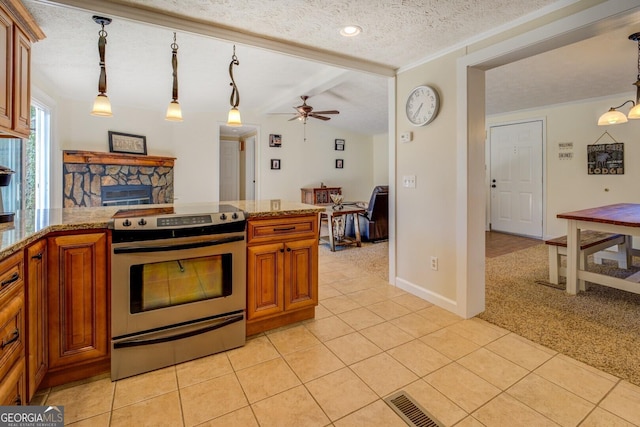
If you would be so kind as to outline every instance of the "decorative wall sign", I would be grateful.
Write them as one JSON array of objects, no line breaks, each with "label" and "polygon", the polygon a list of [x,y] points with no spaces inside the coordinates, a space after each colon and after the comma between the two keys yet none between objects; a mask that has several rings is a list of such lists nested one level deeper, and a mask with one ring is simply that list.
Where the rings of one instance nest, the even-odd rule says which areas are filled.
[{"label": "decorative wall sign", "polygon": [[280,170],[280,159],[271,159],[271,169],[274,170]]},{"label": "decorative wall sign", "polygon": [[108,131],[109,145],[110,152],[136,154],[140,154],[147,155],[146,137],[144,136]]},{"label": "decorative wall sign", "polygon": [[336,168],[341,169],[343,168],[344,159],[336,159],[335,166]]},{"label": "decorative wall sign", "polygon": [[281,147],[282,139],[282,135],[278,134],[270,134],[269,137],[269,146],[272,147]]},{"label": "decorative wall sign", "polygon": [[335,150],[340,151],[344,151],[345,147],[345,140],[343,139],[335,139]]},{"label": "decorative wall sign", "polygon": [[587,146],[588,175],[619,175],[624,174],[624,143],[618,143],[606,144],[596,144]]}]

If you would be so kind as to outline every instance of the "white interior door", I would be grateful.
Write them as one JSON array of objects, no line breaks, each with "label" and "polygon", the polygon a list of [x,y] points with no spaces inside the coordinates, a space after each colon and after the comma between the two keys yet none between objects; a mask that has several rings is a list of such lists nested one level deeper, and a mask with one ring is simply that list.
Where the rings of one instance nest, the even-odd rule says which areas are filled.
[{"label": "white interior door", "polygon": [[239,200],[239,155],[238,142],[221,140],[220,145],[220,201],[224,201]]},{"label": "white interior door", "polygon": [[523,123],[495,126],[490,127],[490,178],[491,230],[541,238],[543,233],[542,221],[543,207],[543,121],[532,121]]}]

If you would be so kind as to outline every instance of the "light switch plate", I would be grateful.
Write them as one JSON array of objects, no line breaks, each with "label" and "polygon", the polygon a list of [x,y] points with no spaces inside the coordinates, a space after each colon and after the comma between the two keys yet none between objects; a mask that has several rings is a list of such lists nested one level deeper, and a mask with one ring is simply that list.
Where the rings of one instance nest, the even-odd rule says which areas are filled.
[{"label": "light switch plate", "polygon": [[408,176],[403,176],[403,187],[408,188],[416,188],[416,176],[414,175],[406,175]]}]

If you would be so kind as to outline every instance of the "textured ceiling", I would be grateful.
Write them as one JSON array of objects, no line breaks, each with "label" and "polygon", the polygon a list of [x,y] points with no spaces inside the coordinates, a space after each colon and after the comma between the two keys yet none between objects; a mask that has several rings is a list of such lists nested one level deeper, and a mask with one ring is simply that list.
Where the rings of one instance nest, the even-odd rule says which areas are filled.
[{"label": "textured ceiling", "polygon": [[[139,22],[147,16],[167,17],[236,32],[240,41],[247,35],[291,46],[309,48],[310,55],[285,55],[267,47],[238,42],[233,37],[221,38],[178,29],[180,100],[186,121],[192,112],[228,111],[230,94],[228,68],[234,42],[240,65],[233,70],[241,95],[240,110],[262,114],[295,112],[292,107],[301,103],[299,95],[310,95],[309,103],[317,110],[336,109],[342,113],[332,118],[328,125],[370,134],[386,132],[388,116],[387,77],[368,72],[366,64],[377,64],[390,70],[411,65],[518,21],[524,20],[541,9],[549,10],[572,1],[536,0],[433,0],[429,1],[405,0],[273,0],[267,1],[245,0],[22,0],[48,37],[33,46],[33,65],[37,78],[47,81],[68,99],[87,100],[88,107],[96,93],[98,72],[97,35],[99,28],[90,18],[94,14],[113,17],[113,23],[106,28],[108,32],[107,56],[108,92],[116,115],[118,105],[158,110],[163,115],[171,93],[170,47],[174,29],[157,22]],[[491,114],[626,92],[631,96],[637,70],[637,45],[626,39],[629,34],[640,30],[640,23],[636,29],[625,28],[554,51],[516,62],[487,72],[487,113]],[[354,39],[339,36],[339,29],[346,24],[360,25],[364,32]],[[340,57],[364,61],[361,67],[340,66]],[[324,61],[312,52],[326,53],[338,58],[338,62]]]}]

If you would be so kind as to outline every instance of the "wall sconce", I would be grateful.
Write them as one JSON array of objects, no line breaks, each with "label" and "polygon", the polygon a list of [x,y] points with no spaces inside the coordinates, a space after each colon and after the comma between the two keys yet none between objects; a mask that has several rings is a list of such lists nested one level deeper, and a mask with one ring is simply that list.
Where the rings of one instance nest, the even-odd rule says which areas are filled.
[{"label": "wall sconce", "polygon": [[233,65],[239,65],[239,62],[235,53],[235,44],[233,47],[233,53],[231,62],[229,66],[229,72],[231,80],[230,85],[233,87],[230,98],[230,102],[231,108],[228,115],[228,119],[227,126],[242,126],[240,115],[238,108],[240,98],[239,97],[239,92],[233,76]]},{"label": "wall sconce", "polygon": [[178,102],[178,85],[177,68],[178,64],[177,59],[177,52],[179,47],[176,42],[176,33],[174,32],[173,42],[170,46],[172,50],[172,61],[171,59],[173,74],[172,100],[169,104],[167,110],[165,119],[169,121],[176,121],[180,122],[183,121],[180,104]]},{"label": "wall sconce", "polygon": [[94,21],[102,27],[99,33],[98,47],[100,60],[100,74],[98,86],[98,94],[94,102],[91,114],[97,116],[103,116],[108,117],[112,116],[111,105],[106,93],[107,87],[105,57],[105,53],[107,32],[104,30],[104,26],[108,25],[112,22],[111,18],[97,16],[93,16]]},{"label": "wall sconce", "polygon": [[[635,33],[629,36],[629,39],[638,43],[638,69],[637,80],[633,85],[637,86],[636,93],[636,98],[635,102],[632,100],[628,100],[616,107],[611,107],[608,112],[604,113],[599,119],[597,124],[601,126],[626,123],[630,119],[640,119],[640,31],[639,33]],[[631,102],[633,106],[627,116],[616,110],[630,102]]]}]

